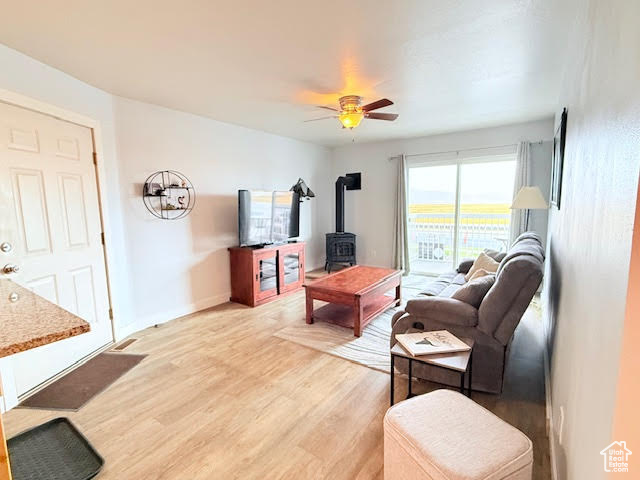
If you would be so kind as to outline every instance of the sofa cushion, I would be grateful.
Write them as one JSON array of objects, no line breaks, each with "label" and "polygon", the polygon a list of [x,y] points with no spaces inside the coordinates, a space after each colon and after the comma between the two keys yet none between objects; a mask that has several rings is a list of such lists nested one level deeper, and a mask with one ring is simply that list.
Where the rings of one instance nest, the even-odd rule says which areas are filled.
[{"label": "sofa cushion", "polygon": [[531,231],[526,231],[528,232],[524,232],[518,236],[514,242],[514,245],[519,242],[523,240],[533,240],[538,243],[542,245],[542,240],[540,236],[536,233]]},{"label": "sofa cushion", "polygon": [[456,299],[478,308],[486,294],[493,285],[495,281],[495,275],[490,274],[472,280],[460,288],[450,297]]},{"label": "sofa cushion", "polygon": [[438,296],[439,297],[451,297],[463,286],[455,284],[451,283],[453,284],[448,285]]},{"label": "sofa cushion", "polygon": [[543,262],[534,255],[516,255],[510,258],[510,252],[496,277],[495,283],[483,300],[479,308],[479,330],[495,338],[506,345],[521,317],[534,295],[542,279],[543,271]]},{"label": "sofa cushion", "polygon": [[538,241],[528,237],[523,238],[515,243],[501,262],[496,272],[497,276],[499,277],[506,264],[511,261],[519,257],[528,256],[533,258],[536,262],[543,263],[545,258],[541,243]]},{"label": "sofa cushion", "polygon": [[492,273],[497,271],[499,263],[490,257],[485,253],[481,252],[477,259],[475,260],[473,265],[469,271],[465,276],[465,280],[469,281],[472,276],[477,270],[482,269]]},{"label": "sofa cushion", "polygon": [[455,299],[440,296],[436,297],[428,297],[409,300],[405,308],[406,313],[427,319],[439,320],[439,321],[452,324],[472,327],[478,324],[478,310],[471,305]]},{"label": "sofa cushion", "polygon": [[445,288],[446,288],[456,279],[459,274],[454,271],[448,272],[442,274],[432,281],[427,281],[427,284],[424,290],[420,292],[421,295],[434,296],[439,296]]},{"label": "sofa cushion", "polygon": [[425,289],[419,293],[422,295],[431,296],[438,296],[444,289],[450,285],[450,281],[440,280],[439,279],[429,282]]}]

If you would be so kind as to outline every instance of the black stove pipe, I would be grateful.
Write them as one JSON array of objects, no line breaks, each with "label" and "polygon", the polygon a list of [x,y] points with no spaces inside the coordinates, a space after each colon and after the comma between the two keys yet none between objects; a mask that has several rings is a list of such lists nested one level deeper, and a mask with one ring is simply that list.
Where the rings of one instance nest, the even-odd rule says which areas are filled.
[{"label": "black stove pipe", "polygon": [[335,201],[336,207],[336,233],[344,233],[344,201],[345,187],[353,187],[356,180],[351,176],[339,176],[335,183],[336,195]]}]

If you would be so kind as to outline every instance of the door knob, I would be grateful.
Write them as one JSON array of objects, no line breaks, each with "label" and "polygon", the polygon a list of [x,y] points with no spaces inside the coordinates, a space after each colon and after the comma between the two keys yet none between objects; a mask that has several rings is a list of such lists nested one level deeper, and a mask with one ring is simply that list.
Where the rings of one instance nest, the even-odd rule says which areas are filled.
[{"label": "door knob", "polygon": [[12,245],[8,242],[2,242],[0,245],[0,251],[4,252],[5,253],[9,253],[12,249]]},{"label": "door knob", "polygon": [[19,272],[20,269],[19,266],[11,264],[8,264],[3,267],[3,272],[6,274],[15,273]]}]

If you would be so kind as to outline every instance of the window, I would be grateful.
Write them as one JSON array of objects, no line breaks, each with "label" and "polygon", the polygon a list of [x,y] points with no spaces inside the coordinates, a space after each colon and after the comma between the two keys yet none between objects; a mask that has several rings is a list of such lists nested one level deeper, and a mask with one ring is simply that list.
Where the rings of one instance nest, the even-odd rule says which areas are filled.
[{"label": "window", "polygon": [[511,211],[509,207],[512,199],[516,163],[512,155],[507,155],[473,160],[465,159],[433,165],[411,166],[409,170],[408,222],[411,270],[416,273],[435,274],[453,270],[462,258],[476,257],[485,247],[505,251],[509,243]]}]

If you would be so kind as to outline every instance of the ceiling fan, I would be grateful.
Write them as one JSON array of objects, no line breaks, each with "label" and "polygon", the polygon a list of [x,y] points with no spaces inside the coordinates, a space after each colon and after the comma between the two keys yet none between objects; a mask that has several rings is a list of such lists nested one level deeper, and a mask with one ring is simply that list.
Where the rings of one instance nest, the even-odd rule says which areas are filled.
[{"label": "ceiling fan", "polygon": [[361,107],[362,97],[355,95],[344,96],[339,99],[340,109],[326,106],[318,106],[318,107],[336,112],[338,115],[335,115],[308,120],[306,122],[328,119],[329,118],[338,118],[342,124],[344,128],[352,129],[358,126],[363,118],[378,120],[393,121],[397,119],[398,114],[386,113],[372,113],[372,111],[388,106],[393,105],[393,102],[387,99],[381,99]]}]

